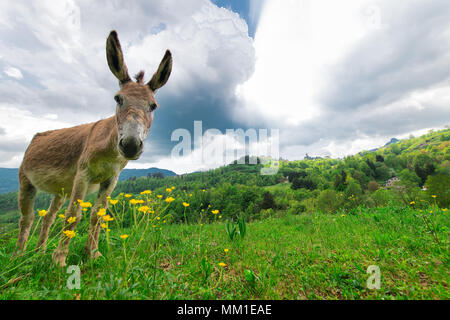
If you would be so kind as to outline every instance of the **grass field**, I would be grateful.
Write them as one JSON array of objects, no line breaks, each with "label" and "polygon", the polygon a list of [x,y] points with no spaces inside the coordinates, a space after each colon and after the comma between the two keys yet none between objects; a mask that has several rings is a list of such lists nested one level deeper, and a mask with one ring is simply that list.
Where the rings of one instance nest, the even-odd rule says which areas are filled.
[{"label": "grass field", "polygon": [[[81,272],[81,289],[68,289],[65,284],[71,275],[66,268],[59,269],[51,263],[51,253],[57,242],[58,234],[54,234],[46,254],[32,252],[11,260],[17,229],[3,234],[0,241],[0,299],[449,299],[449,237],[450,224],[447,211],[420,212],[410,208],[392,208],[358,209],[351,214],[341,215],[307,214],[247,223],[245,236],[238,235],[231,241],[224,222],[187,225],[159,223],[150,227],[143,237],[144,227],[101,232],[100,249],[104,256],[94,261],[87,259],[83,249],[87,236],[86,225],[80,224],[70,246],[68,265],[79,265]],[[370,275],[365,272],[370,265],[379,266],[381,273],[381,290],[368,290],[366,283]],[[436,214],[435,233],[431,232],[420,216]],[[125,233],[131,235],[125,240],[119,237]],[[33,249],[35,235],[28,247]]]}]

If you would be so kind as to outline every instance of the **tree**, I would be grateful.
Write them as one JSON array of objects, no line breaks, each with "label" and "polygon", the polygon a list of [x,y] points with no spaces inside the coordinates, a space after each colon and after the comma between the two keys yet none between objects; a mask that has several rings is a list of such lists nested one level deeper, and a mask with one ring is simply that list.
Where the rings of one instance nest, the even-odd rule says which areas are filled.
[{"label": "tree", "polygon": [[450,203],[450,175],[446,174],[440,174],[428,177],[425,185],[427,189],[427,194],[431,197],[436,195],[436,201],[440,207],[444,208],[449,207]]},{"label": "tree", "polygon": [[275,209],[276,207],[276,205],[272,195],[270,192],[265,192],[264,194],[262,203],[261,208],[264,209]]},{"label": "tree", "polygon": [[161,172],[157,172],[153,174],[153,178],[159,179],[163,179],[164,177],[164,176]]},{"label": "tree", "polygon": [[368,189],[370,192],[374,192],[378,190],[380,187],[380,185],[375,181],[370,181],[368,185]]}]

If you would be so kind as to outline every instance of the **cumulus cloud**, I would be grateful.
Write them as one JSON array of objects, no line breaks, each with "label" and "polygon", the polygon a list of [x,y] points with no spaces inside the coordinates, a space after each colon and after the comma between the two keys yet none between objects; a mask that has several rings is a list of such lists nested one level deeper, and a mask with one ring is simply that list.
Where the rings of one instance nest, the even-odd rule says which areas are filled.
[{"label": "cumulus cloud", "polygon": [[[15,138],[27,142],[36,131],[52,129],[56,126],[70,126],[99,120],[113,114],[115,107],[113,97],[118,88],[118,83],[107,67],[105,52],[106,38],[110,30],[117,29],[131,75],[142,69],[147,70],[146,81],[150,78],[168,48],[173,52],[174,64],[171,79],[165,87],[158,92],[157,98],[161,107],[157,110],[151,134],[146,144],[148,151],[142,161],[146,161],[169,154],[173,144],[170,140],[170,132],[177,128],[191,126],[194,120],[203,120],[210,125],[222,120],[225,126],[229,111],[226,107],[232,99],[235,86],[248,78],[253,71],[254,61],[254,51],[246,23],[238,14],[224,8],[217,7],[208,0],[166,1],[162,2],[146,1],[120,2],[111,0],[98,2],[65,0],[57,0],[0,2],[0,70],[5,70],[9,77],[0,77],[0,106],[12,114],[26,113],[29,121],[40,122],[47,126],[27,126],[24,120],[18,117],[13,120],[18,127],[23,127],[23,132],[18,132],[6,127],[7,139],[14,134]],[[20,82],[16,81],[20,71],[25,75]],[[20,163],[4,159],[15,166]]]},{"label": "cumulus cloud", "polygon": [[450,88],[448,72],[450,65],[450,3],[446,1],[349,1],[341,2],[320,0],[308,1],[289,1],[268,1],[263,9],[255,39],[257,61],[254,75],[237,89],[240,104],[235,107],[235,120],[248,125],[279,127],[281,131],[282,155],[289,158],[300,158],[304,153],[338,156],[343,156],[382,145],[393,136],[402,136],[412,131],[429,128],[444,127],[450,118],[448,95]]}]

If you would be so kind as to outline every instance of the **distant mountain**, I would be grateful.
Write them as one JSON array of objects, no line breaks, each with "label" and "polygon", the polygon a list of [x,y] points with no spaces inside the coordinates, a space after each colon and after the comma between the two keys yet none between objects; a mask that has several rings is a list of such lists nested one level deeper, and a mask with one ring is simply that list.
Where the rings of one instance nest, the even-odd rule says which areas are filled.
[{"label": "distant mountain", "polygon": [[[382,147],[388,147],[390,145],[398,143],[401,140],[395,139],[397,138],[393,138]],[[379,150],[381,148],[374,148],[376,149],[372,149],[365,152],[361,152],[358,154],[365,154],[367,152],[375,152]]]},{"label": "distant mountain", "polygon": [[385,147],[390,146],[388,145],[399,143],[397,142],[401,141],[395,138],[392,138],[389,142],[385,144]]},{"label": "distant mountain", "polygon": [[156,173],[161,173],[164,177],[171,176],[176,176],[176,173],[172,171],[164,169],[154,168],[151,168],[147,169],[124,169],[121,173],[119,177],[119,181],[127,180],[127,179],[135,177],[139,178],[142,177],[147,177],[150,172],[152,175]]},{"label": "distant mountain", "polygon": [[[0,168],[0,194],[8,193],[10,192],[17,191],[19,186],[18,179],[18,169]],[[133,177],[147,177],[149,173],[154,174],[160,172],[164,177],[169,176],[174,176],[177,174],[174,172],[169,170],[156,168],[151,168],[147,169],[124,169],[121,173],[119,177],[119,181],[126,180]]]}]

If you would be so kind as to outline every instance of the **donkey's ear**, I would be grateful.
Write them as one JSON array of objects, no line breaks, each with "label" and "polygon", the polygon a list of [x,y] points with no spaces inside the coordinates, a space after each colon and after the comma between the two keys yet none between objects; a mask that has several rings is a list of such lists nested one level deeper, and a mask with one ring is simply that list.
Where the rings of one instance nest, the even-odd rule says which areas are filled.
[{"label": "donkey's ear", "polygon": [[157,70],[152,77],[152,78],[148,83],[148,85],[153,92],[155,92],[160,88],[165,85],[169,78],[172,70],[172,58],[171,51],[167,50]]},{"label": "donkey's ear", "polygon": [[107,39],[106,45],[106,49],[107,61],[110,69],[119,81],[120,86],[124,85],[127,82],[132,80],[129,76],[127,67],[124,61],[123,54],[120,43],[118,37],[117,32],[114,30],[110,32],[110,33]]}]

